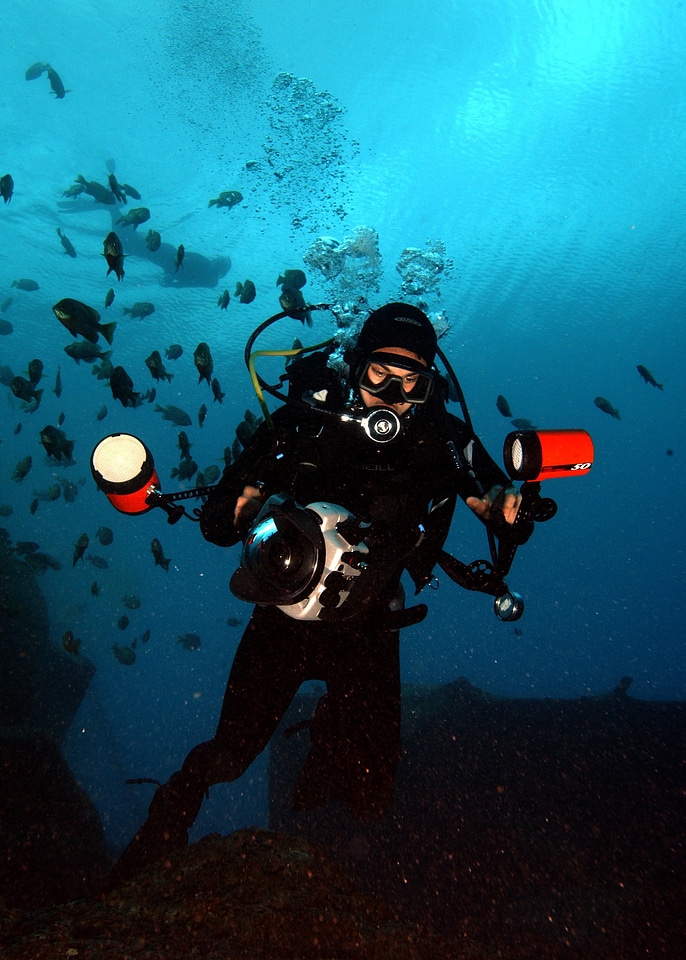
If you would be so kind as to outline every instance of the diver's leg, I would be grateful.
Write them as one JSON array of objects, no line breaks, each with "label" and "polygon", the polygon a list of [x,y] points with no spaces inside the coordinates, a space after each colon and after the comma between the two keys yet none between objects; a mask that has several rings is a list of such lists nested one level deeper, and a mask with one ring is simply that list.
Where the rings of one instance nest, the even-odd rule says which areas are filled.
[{"label": "diver's leg", "polygon": [[137,832],[112,870],[106,886],[115,886],[135,875],[147,864],[164,858],[174,849],[187,844],[188,831],[196,819],[205,794],[212,784],[237,779],[265,747],[305,676],[307,665],[307,629],[299,631],[297,622],[287,617],[275,608],[256,608],[235,655],[215,736],[210,740],[199,744],[190,751],[180,770],[155,792],[145,822]]},{"label": "diver's leg", "polygon": [[399,632],[388,628],[383,615],[377,618],[372,614],[337,627],[329,634],[331,666],[326,675],[327,693],[317,706],[310,728],[312,747],[304,765],[293,795],[293,808],[297,810],[310,809],[330,800],[344,800],[355,815],[366,820],[378,819],[386,814],[392,805],[396,769],[400,754],[400,699]]}]

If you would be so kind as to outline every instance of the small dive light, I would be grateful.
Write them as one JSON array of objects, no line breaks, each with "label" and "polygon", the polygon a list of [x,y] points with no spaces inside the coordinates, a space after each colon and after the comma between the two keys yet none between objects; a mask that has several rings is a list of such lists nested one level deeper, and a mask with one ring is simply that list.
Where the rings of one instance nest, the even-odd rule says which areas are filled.
[{"label": "small dive light", "polygon": [[578,476],[587,474],[593,465],[594,451],[591,436],[583,429],[563,429],[561,430],[532,430],[516,431],[509,434],[504,441],[503,456],[506,470],[512,479],[533,482],[559,477]]},{"label": "small dive light", "polygon": [[159,479],[155,469],[151,452],[141,440],[130,434],[119,433],[107,436],[96,445],[91,456],[91,471],[96,484],[116,509],[123,513],[131,515],[142,514],[153,508],[156,504],[148,501],[149,494],[159,486]]},{"label": "small dive light", "polygon": [[511,622],[520,619],[524,611],[524,601],[520,594],[514,591],[509,590],[501,595],[496,597],[494,601],[494,611],[498,619],[505,622]]}]

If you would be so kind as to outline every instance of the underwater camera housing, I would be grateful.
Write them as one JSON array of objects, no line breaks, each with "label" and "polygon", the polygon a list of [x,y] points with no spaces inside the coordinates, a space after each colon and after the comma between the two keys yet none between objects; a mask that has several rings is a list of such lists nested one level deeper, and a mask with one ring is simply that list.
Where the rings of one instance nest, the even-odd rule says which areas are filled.
[{"label": "underwater camera housing", "polygon": [[303,507],[286,495],[280,494],[269,497],[244,539],[240,566],[231,577],[230,589],[238,599],[262,605],[276,605],[291,618],[304,620],[331,619],[346,602],[355,579],[363,574],[368,549],[364,543],[351,543],[341,531],[341,526],[346,528],[356,519],[342,506],[325,502],[315,502]]}]

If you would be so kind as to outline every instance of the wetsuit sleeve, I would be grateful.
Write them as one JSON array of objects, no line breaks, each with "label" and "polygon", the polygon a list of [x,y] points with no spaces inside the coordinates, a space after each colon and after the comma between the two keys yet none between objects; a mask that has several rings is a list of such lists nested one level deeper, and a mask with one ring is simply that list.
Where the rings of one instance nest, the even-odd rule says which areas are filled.
[{"label": "wetsuit sleeve", "polygon": [[255,485],[260,479],[260,467],[271,448],[274,440],[273,431],[265,424],[261,424],[253,437],[249,446],[244,449],[237,459],[225,469],[221,479],[212,490],[200,511],[200,528],[205,539],[220,546],[231,546],[240,541],[242,533],[233,523],[234,513],[237,499],[247,485]]},{"label": "wetsuit sleeve", "polygon": [[463,501],[472,496],[481,497],[494,486],[511,487],[511,481],[486,450],[479,438],[472,434],[463,422],[451,416],[452,428],[452,442],[454,446],[456,489],[457,494]]}]

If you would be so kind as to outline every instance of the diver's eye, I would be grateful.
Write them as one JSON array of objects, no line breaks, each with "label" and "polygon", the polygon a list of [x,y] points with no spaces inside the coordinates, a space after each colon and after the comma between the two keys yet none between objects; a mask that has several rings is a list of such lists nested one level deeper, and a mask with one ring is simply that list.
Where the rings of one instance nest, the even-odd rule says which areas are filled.
[{"label": "diver's eye", "polygon": [[388,377],[389,373],[387,370],[380,366],[370,364],[368,371],[368,376],[370,375],[374,382],[379,383]]}]

